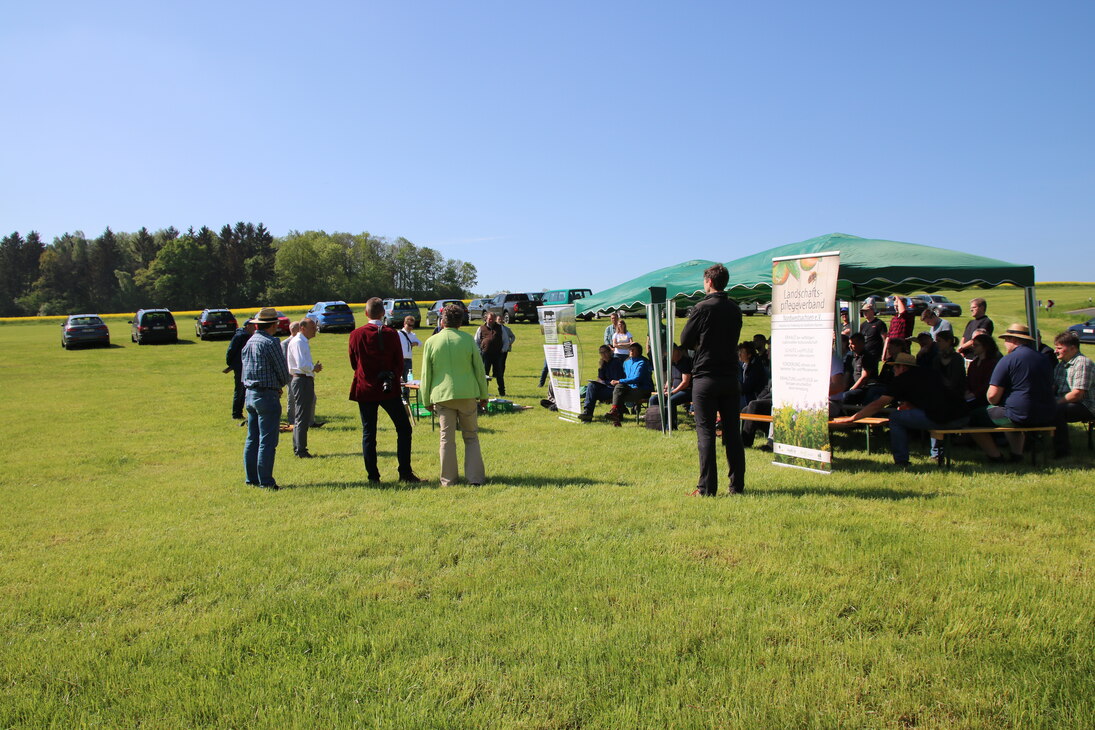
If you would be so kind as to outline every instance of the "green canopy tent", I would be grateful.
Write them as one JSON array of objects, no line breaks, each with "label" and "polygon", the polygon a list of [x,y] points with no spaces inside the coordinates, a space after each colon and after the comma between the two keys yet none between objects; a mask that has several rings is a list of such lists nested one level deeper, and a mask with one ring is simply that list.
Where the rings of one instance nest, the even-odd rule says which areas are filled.
[{"label": "green canopy tent", "polygon": [[665,301],[690,297],[703,292],[703,271],[716,262],[707,260],[691,260],[648,273],[576,301],[576,314],[580,317],[597,313],[608,313],[613,311],[633,309],[652,304],[651,289],[665,289]]},{"label": "green canopy tent", "polygon": [[[672,342],[676,300],[694,297],[703,293],[703,272],[716,262],[705,260],[692,260],[651,272],[579,300],[575,304],[577,317],[588,317],[598,313],[646,308],[651,361],[655,363],[655,385],[662,421],[663,433],[670,433],[663,385],[671,376],[671,360],[662,350],[665,342]],[[664,311],[666,318],[666,335],[663,341],[660,325]]]},{"label": "green canopy tent", "polygon": [[727,291],[734,300],[751,301],[770,298],[772,285],[772,259],[776,257],[827,252],[840,252],[840,264],[837,287],[837,299],[857,302],[872,294],[901,294],[994,287],[1007,284],[1024,288],[1028,324],[1032,332],[1037,330],[1033,266],[1018,265],[999,260],[936,247],[835,233],[781,246],[725,263],[731,276]]}]

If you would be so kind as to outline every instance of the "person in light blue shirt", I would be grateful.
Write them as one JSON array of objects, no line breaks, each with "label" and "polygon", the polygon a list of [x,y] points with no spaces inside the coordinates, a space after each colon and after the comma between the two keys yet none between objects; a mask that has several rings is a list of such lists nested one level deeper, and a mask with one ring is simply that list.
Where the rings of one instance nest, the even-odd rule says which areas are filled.
[{"label": "person in light blue shirt", "polygon": [[629,357],[623,361],[624,378],[610,381],[613,387],[612,406],[607,416],[617,427],[621,425],[623,408],[636,403],[646,402],[654,389],[651,376],[652,372],[652,366],[649,360],[645,359],[642,355],[643,350],[641,345],[633,342],[629,347]]}]

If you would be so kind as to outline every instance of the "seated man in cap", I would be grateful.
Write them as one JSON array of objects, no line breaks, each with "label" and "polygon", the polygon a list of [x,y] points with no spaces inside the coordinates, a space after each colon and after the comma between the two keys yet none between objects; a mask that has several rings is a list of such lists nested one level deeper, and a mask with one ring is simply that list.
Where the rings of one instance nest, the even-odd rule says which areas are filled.
[{"label": "seated man in cap", "polygon": [[1061,458],[1070,455],[1070,447],[1067,424],[1071,422],[1084,422],[1095,420],[1095,367],[1090,359],[1079,351],[1080,340],[1075,332],[1067,331],[1055,336],[1055,348],[1059,361],[1054,372],[1054,390],[1057,401],[1055,422],[1057,427],[1054,436],[1055,457]]},{"label": "seated man in cap", "polygon": [[[971,424],[985,426],[1038,426],[1051,424],[1054,420],[1053,373],[1047,360],[1035,350],[1036,342],[1026,325],[1012,324],[1000,338],[1004,341],[1006,353],[993,370],[987,394],[988,407],[975,413]],[[974,434],[974,439],[994,463],[1008,460],[998,449],[991,434]],[[1011,452],[1010,461],[1019,461],[1022,457],[1025,433],[1006,433]]]},{"label": "seated man in cap", "polygon": [[[965,424],[964,403],[960,401],[956,402],[946,396],[941,376],[935,371],[918,366],[915,357],[907,353],[898,353],[893,361],[885,363],[893,368],[893,377],[888,384],[886,393],[867,405],[854,415],[835,419],[833,423],[852,423],[863,418],[869,417],[895,402],[900,402],[902,407],[889,413],[891,450],[895,464],[904,467],[909,465],[909,430],[928,430],[936,428],[955,427]],[[931,458],[939,463],[944,458],[942,441],[931,439]]]}]

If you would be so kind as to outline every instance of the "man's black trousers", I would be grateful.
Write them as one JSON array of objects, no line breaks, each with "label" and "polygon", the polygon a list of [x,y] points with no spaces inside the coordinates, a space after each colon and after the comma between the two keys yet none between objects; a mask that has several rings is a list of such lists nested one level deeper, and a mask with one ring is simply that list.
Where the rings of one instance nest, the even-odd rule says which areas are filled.
[{"label": "man's black trousers", "polygon": [[715,425],[721,415],[722,440],[729,468],[729,484],[732,492],[744,491],[745,479],[745,454],[739,430],[740,389],[736,376],[724,377],[697,377],[693,382],[693,402],[697,436],[700,467],[699,490],[704,496],[715,496],[718,488],[718,476]]}]

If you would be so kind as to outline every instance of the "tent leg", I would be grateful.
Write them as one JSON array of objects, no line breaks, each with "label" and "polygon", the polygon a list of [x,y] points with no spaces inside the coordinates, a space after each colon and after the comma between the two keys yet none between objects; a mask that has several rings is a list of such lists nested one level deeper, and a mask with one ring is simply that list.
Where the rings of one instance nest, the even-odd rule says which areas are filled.
[{"label": "tent leg", "polygon": [[1038,309],[1037,304],[1035,287],[1024,287],[1025,297],[1025,306],[1027,323],[1031,334],[1037,338],[1038,329],[1037,318]]}]

